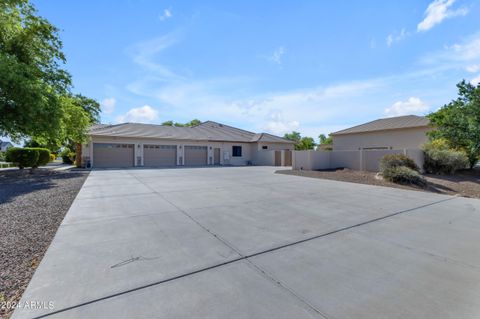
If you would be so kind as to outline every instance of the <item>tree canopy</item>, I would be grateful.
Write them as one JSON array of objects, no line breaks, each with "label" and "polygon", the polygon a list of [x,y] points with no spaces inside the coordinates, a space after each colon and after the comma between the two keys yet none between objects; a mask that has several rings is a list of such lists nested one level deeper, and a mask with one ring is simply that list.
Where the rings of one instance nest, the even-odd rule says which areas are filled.
[{"label": "tree canopy", "polygon": [[295,142],[295,150],[306,150],[313,149],[317,145],[312,137],[302,137],[300,133],[295,131],[290,132],[292,133],[286,133],[284,134],[284,138]]},{"label": "tree canopy", "polygon": [[329,134],[328,138],[325,134],[320,134],[319,136],[319,140],[320,144],[326,144],[331,145],[333,143],[333,139]]},{"label": "tree canopy", "polygon": [[161,125],[169,126],[184,127],[190,127],[195,126],[201,124],[201,121],[197,119],[194,119],[184,124],[178,122],[174,122],[171,120],[163,122]]},{"label": "tree canopy", "polygon": [[442,138],[448,141],[451,147],[465,152],[469,160],[471,169],[475,165],[479,158],[480,154],[480,85],[474,86],[464,80],[457,84],[458,92],[458,98],[445,105],[437,111],[427,115],[435,129],[429,133],[430,137],[434,139]]},{"label": "tree canopy", "polygon": [[57,28],[38,15],[33,5],[26,0],[5,0],[0,3],[0,115],[0,135],[8,135],[15,141],[24,138],[30,138],[46,144],[57,144],[69,140],[83,141],[87,127],[99,119],[99,106],[97,102],[81,95],[74,95],[70,92],[71,86],[71,76],[63,67],[66,61],[65,56],[62,51],[62,43],[59,37]]}]

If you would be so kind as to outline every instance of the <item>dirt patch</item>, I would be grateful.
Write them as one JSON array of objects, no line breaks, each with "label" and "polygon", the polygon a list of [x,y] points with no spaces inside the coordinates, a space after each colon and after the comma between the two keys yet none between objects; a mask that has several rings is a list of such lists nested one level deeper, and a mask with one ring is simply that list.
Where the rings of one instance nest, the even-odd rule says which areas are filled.
[{"label": "dirt patch", "polygon": [[[51,242],[63,218],[88,175],[88,172],[73,172],[67,171],[57,172],[45,169],[38,169],[31,175],[28,170],[20,170],[0,171],[0,233],[0,302],[10,303],[19,301],[34,272]],[[0,318],[8,318],[14,309],[0,309]]]},{"label": "dirt patch", "polygon": [[426,188],[422,188],[412,185],[402,185],[389,182],[377,177],[377,174],[373,172],[359,171],[348,169],[338,169],[336,170],[324,170],[314,171],[292,170],[280,170],[275,173],[283,174],[325,179],[365,184],[382,186],[439,193],[439,194],[458,195],[466,197],[480,198],[480,170],[463,171],[451,176],[424,174],[428,184]]}]

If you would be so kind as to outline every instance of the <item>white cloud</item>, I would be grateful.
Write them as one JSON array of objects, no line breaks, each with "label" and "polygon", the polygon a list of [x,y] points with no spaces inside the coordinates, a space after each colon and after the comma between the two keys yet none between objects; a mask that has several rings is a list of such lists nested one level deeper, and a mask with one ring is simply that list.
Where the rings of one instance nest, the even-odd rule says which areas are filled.
[{"label": "white cloud", "polygon": [[389,46],[389,47],[393,44],[397,42],[399,42],[406,38],[408,35],[408,34],[405,29],[403,29],[398,33],[393,33],[388,35],[386,39],[387,46]]},{"label": "white cloud", "polygon": [[461,69],[466,70],[472,73],[475,73],[480,64],[480,32],[464,38],[461,42],[452,45],[446,46],[440,51],[434,52],[427,55],[423,56],[420,62],[429,64],[446,69]]},{"label": "white cloud", "polygon": [[270,61],[277,64],[282,64],[282,57],[285,53],[285,50],[283,46],[281,46],[274,50],[274,51],[272,55],[267,58]]},{"label": "white cloud", "polygon": [[384,113],[389,117],[405,115],[416,114],[422,114],[429,110],[428,105],[419,98],[415,97],[411,97],[405,101],[398,101],[394,103],[391,107],[385,109]]},{"label": "white cloud", "polygon": [[479,75],[471,79],[470,83],[475,86],[478,86],[476,85],[480,84],[480,73]]},{"label": "white cloud", "polygon": [[264,131],[275,135],[282,136],[286,133],[291,132],[298,129],[300,125],[301,124],[297,121],[292,121],[288,122],[282,121],[268,121],[264,127]]},{"label": "white cloud", "polygon": [[467,72],[474,73],[478,72],[479,70],[480,72],[480,64],[473,64],[475,65],[470,65],[465,68]]},{"label": "white cloud", "polygon": [[164,80],[181,80],[183,77],[175,73],[164,65],[156,61],[156,59],[160,53],[178,42],[178,34],[174,32],[153,39],[145,42],[139,43],[128,49],[133,57],[133,62],[158,77]]},{"label": "white cloud", "polygon": [[105,98],[100,104],[102,112],[106,114],[110,114],[114,112],[115,108],[116,102],[115,98]]},{"label": "white cloud", "polygon": [[115,121],[119,123],[124,122],[150,123],[154,121],[158,118],[158,111],[148,105],[144,105],[144,106],[136,108],[131,109],[123,115],[117,117]]},{"label": "white cloud", "polygon": [[456,0],[435,0],[430,3],[426,10],[424,15],[424,19],[417,26],[417,32],[426,31],[430,29],[436,25],[441,23],[445,19],[457,16],[465,16],[468,12],[468,8],[462,8],[455,10],[448,9]]},{"label": "white cloud", "polygon": [[168,19],[172,18],[172,14],[171,9],[164,9],[162,13],[162,14],[159,15],[159,19],[160,21],[164,21]]}]

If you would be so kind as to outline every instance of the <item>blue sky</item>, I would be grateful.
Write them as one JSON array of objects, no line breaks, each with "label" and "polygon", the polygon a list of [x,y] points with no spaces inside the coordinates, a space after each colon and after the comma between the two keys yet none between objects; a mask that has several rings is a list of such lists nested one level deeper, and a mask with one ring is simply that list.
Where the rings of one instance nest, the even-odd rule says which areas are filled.
[{"label": "blue sky", "polygon": [[66,67],[73,76],[74,91],[96,99],[103,104],[102,123],[132,122],[159,123],[168,120],[185,122],[194,118],[217,121],[249,130],[281,134],[294,130],[314,137],[377,118],[405,114],[426,114],[456,97],[456,83],[463,79],[474,82],[480,80],[480,1],[459,0],[413,1],[240,1],[70,1],[32,1],[43,16],[61,29],[61,36],[68,61]]}]

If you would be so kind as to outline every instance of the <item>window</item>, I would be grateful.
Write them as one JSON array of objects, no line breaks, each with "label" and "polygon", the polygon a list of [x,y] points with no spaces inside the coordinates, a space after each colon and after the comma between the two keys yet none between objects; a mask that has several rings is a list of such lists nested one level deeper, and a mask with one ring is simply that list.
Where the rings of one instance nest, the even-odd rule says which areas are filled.
[{"label": "window", "polygon": [[262,149],[266,150],[267,148],[268,150],[268,146],[262,146]]},{"label": "window", "polygon": [[235,157],[241,157],[242,155],[242,147],[240,146],[233,146],[232,149],[232,156]]}]

